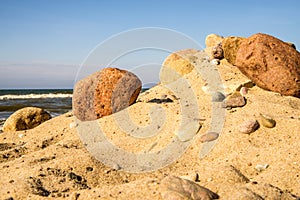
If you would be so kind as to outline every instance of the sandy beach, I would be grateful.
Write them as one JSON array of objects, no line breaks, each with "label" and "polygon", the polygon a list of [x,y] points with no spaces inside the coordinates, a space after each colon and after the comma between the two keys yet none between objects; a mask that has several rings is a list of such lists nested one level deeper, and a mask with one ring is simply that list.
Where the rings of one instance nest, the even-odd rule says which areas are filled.
[{"label": "sandy beach", "polygon": [[[250,197],[254,193],[266,199],[297,199],[300,195],[300,157],[299,153],[300,145],[300,99],[295,97],[283,96],[277,93],[264,90],[256,86],[250,88],[246,96],[247,104],[240,108],[225,109],[225,122],[221,133],[212,151],[206,157],[199,159],[199,153],[203,144],[200,139],[210,128],[212,112],[211,103],[211,95],[205,92],[206,83],[195,70],[184,77],[190,84],[199,106],[199,120],[201,127],[191,144],[181,157],[171,164],[155,171],[143,173],[130,173],[108,167],[97,160],[88,152],[80,138],[76,128],[76,120],[71,112],[54,118],[31,130],[0,133],[0,174],[0,195],[1,199],[147,199],[162,199],[161,192],[161,180],[167,176],[172,175],[189,179],[205,187],[218,194],[221,199],[255,199]],[[118,147],[130,152],[139,152],[143,151],[154,152],[164,148],[172,139],[180,124],[183,101],[175,98],[173,93],[160,84],[139,95],[137,103],[120,112],[97,120],[109,140]],[[150,114],[151,107],[159,105],[148,101],[154,98],[163,98],[172,98],[172,102],[159,104],[166,114],[165,120],[162,127],[157,135],[148,139],[141,140],[131,137],[122,130],[115,121],[116,116],[123,112],[129,112],[132,121],[141,126],[148,126],[151,122]],[[249,81],[236,67],[230,64],[225,59],[217,66],[226,94],[234,92],[240,85]],[[265,114],[276,120],[276,125],[273,129],[261,126],[254,132],[250,134],[240,133],[238,129],[239,124],[248,119],[256,119],[260,122],[260,114]],[[256,169],[257,165],[267,166],[261,170]]]}]

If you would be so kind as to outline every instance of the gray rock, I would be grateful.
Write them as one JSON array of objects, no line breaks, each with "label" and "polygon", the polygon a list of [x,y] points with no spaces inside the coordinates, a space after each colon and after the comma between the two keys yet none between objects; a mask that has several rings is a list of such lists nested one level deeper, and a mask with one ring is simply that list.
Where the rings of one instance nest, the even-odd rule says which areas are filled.
[{"label": "gray rock", "polygon": [[222,107],[227,108],[244,107],[242,106],[246,105],[246,101],[244,97],[238,92],[234,92],[234,93],[230,95],[224,100],[223,101]]},{"label": "gray rock", "polygon": [[209,132],[205,134],[200,137],[200,140],[202,143],[211,141],[216,140],[219,136],[219,134],[215,132]]}]

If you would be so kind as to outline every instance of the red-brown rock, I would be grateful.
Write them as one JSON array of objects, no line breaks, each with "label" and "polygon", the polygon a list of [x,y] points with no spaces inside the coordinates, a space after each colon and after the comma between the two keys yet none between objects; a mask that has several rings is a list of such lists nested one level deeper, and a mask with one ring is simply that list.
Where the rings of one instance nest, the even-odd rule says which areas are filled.
[{"label": "red-brown rock", "polygon": [[243,73],[260,87],[267,90],[290,96],[300,97],[300,53],[288,44],[272,36],[260,33],[252,36],[242,41],[237,52],[235,64],[240,70]]},{"label": "red-brown rock", "polygon": [[121,70],[116,68],[106,68],[89,76],[79,81],[75,86],[73,96],[73,112],[76,117],[82,121],[86,121],[93,120],[106,116],[119,111],[133,104],[136,100],[140,92],[142,84],[138,77],[132,73],[125,70]]}]

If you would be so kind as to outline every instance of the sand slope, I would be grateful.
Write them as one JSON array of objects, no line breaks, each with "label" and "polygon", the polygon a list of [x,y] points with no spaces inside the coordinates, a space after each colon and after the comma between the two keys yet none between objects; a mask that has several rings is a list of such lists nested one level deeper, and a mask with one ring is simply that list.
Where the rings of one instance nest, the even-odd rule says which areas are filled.
[{"label": "sand slope", "polygon": [[[153,172],[143,173],[129,173],[112,169],[105,166],[91,156],[82,143],[75,128],[70,128],[70,124],[76,120],[70,113],[52,119],[32,130],[6,133],[0,134],[0,186],[0,199],[6,199],[11,197],[15,199],[45,199],[50,198],[87,199],[160,199],[160,180],[168,175],[185,176],[193,179],[197,174],[198,183],[219,194],[220,199],[245,199],[253,192],[266,199],[297,199],[293,195],[300,196],[300,99],[285,96],[263,90],[255,86],[248,91],[246,106],[227,110],[224,127],[220,137],[211,153],[203,159],[199,159],[199,152],[202,146],[199,140],[200,136],[208,131],[211,121],[211,108],[210,95],[203,92],[202,88],[206,83],[193,71],[185,77],[190,81],[198,102],[200,116],[199,120],[202,126],[191,146],[177,161],[166,167]],[[155,104],[146,102],[154,98],[168,97],[173,98],[173,102],[160,104],[166,112],[166,120],[158,135],[148,140],[140,140],[131,138],[118,127],[114,120],[114,116],[109,116],[98,120],[100,126],[104,129],[107,136],[114,144],[128,151],[134,152],[147,151],[157,151],[169,143],[180,123],[182,102],[172,96],[172,92],[159,85],[142,94],[141,94],[138,102],[123,112],[129,112],[133,121],[138,124],[146,126],[151,120],[148,113]],[[229,64],[224,60],[221,65],[217,66],[227,93],[232,92],[241,84],[249,80],[239,72],[237,68]],[[268,114],[275,119],[277,123],[275,128],[270,129],[262,126],[251,135],[239,133],[237,128],[240,123],[249,118],[259,119],[259,113]],[[260,172],[254,168],[259,164],[269,164],[268,168]]]}]

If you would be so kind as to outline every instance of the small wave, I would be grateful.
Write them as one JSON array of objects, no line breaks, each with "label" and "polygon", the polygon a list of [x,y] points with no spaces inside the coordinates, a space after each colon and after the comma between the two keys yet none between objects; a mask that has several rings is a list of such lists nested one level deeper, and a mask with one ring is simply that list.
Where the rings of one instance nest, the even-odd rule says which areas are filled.
[{"label": "small wave", "polygon": [[42,99],[47,98],[72,98],[72,94],[65,94],[61,93],[53,94],[55,93],[50,93],[48,94],[34,94],[18,95],[4,95],[0,96],[0,100],[18,99],[39,99],[44,98]]}]

